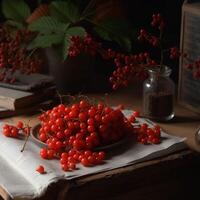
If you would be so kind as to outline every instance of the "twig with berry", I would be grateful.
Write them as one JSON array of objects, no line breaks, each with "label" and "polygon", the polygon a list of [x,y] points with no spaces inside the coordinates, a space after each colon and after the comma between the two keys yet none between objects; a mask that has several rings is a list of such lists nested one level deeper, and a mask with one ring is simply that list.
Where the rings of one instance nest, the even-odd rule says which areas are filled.
[{"label": "twig with berry", "polygon": [[16,78],[14,77],[14,73],[17,69],[18,70],[22,73],[27,74],[35,73],[40,71],[42,66],[43,62],[35,53],[35,50],[31,52],[27,49],[28,43],[32,38],[34,34],[34,33],[28,30],[18,30],[15,35],[14,38],[11,34],[8,29],[4,27],[0,27],[0,77],[0,81],[12,84],[16,82]]},{"label": "twig with berry", "polygon": [[20,121],[19,121],[17,125],[16,126],[7,124],[6,123],[3,127],[3,134],[7,137],[19,138],[20,134],[24,135],[25,137],[25,141],[21,150],[21,152],[23,152],[27,143],[28,140],[30,136],[31,127],[28,124],[24,125],[24,123]]},{"label": "twig with berry", "polygon": [[109,60],[113,61],[115,68],[109,80],[112,84],[112,88],[115,90],[121,87],[126,87],[132,82],[138,79],[145,79],[147,76],[146,70],[150,67],[161,67],[158,69],[163,70],[164,66],[164,55],[169,53],[169,58],[172,59],[178,58],[181,54],[177,47],[164,48],[163,39],[165,23],[163,19],[160,14],[154,14],[152,18],[151,26],[155,28],[155,29],[159,31],[158,36],[154,35],[150,33],[145,29],[141,29],[138,38],[141,41],[148,41],[152,46],[157,48],[160,52],[160,63],[151,58],[150,54],[148,52],[140,53],[133,55],[128,55],[114,51],[113,49],[104,49],[102,44],[95,41],[90,35],[86,35],[82,40],[79,36],[71,37],[71,45],[68,50],[69,57],[74,57],[82,53],[87,53],[94,56],[98,53],[101,55],[102,59]]},{"label": "twig with berry", "polygon": [[[145,29],[141,29],[138,38],[139,41],[146,41],[159,50],[160,54],[160,63],[159,61],[156,67],[158,67],[162,71],[164,68],[164,62],[165,54],[169,54],[169,58],[172,59],[174,59],[179,58],[179,57],[181,54],[177,47],[171,47],[165,48],[163,43],[164,39],[164,34],[165,22],[160,13],[157,14],[153,14],[151,23],[149,24],[159,33],[156,35],[154,35],[146,30]],[[152,66],[153,67],[156,65]]]}]

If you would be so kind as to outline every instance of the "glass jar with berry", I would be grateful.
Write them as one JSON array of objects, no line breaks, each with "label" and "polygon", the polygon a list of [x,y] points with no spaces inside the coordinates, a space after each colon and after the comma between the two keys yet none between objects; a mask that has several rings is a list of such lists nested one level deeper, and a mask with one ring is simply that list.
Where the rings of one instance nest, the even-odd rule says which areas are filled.
[{"label": "glass jar with berry", "polygon": [[150,64],[146,66],[148,74],[148,78],[144,81],[143,90],[143,112],[144,116],[157,121],[166,121],[172,119],[174,116],[174,106],[175,86],[173,82],[170,78],[170,75],[172,71],[169,67],[163,64],[170,59],[174,59],[179,57],[182,53],[175,47],[169,47],[166,39],[164,33],[165,23],[163,19],[160,14],[154,14],[152,17],[151,26],[155,28],[155,32],[151,33],[144,29],[141,29],[138,39],[142,41],[146,41],[154,47],[155,47],[155,52],[158,52],[158,56],[155,57],[161,59]]},{"label": "glass jar with berry", "polygon": [[163,68],[156,67],[148,70],[149,78],[144,81],[143,90],[143,112],[144,116],[157,121],[166,121],[172,119],[174,116],[174,102],[175,90],[175,86],[173,82],[170,78],[171,70],[169,67],[165,66],[161,67]]}]

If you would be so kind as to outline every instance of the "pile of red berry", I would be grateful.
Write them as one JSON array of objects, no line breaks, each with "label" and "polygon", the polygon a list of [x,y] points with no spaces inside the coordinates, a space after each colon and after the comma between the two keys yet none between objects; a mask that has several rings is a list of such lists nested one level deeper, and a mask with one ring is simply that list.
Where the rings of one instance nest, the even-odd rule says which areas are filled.
[{"label": "pile of red berry", "polygon": [[[121,110],[124,107],[121,105],[114,109],[100,102],[97,104],[93,104],[86,100],[82,100],[69,106],[61,104],[41,114],[39,118],[41,122],[39,132],[39,138],[42,142],[46,143],[47,147],[40,149],[40,156],[44,159],[60,159],[61,168],[65,171],[74,170],[78,162],[85,166],[92,166],[102,164],[106,155],[104,151],[99,151],[121,140],[130,134],[135,139],[140,143],[145,144],[156,144],[160,143],[160,128],[156,125],[150,129],[147,124],[135,125],[133,124],[139,116],[139,112],[135,111],[127,118],[124,115]],[[7,137],[13,137],[17,138],[21,133],[26,136],[26,140],[22,149],[23,150],[30,134],[30,127],[23,124],[20,120],[16,126],[5,124],[3,127],[3,134]],[[35,170],[43,174],[45,171],[43,166],[40,166]]]},{"label": "pile of red berry", "polygon": [[27,30],[21,30],[17,31],[14,37],[11,36],[7,29],[3,28],[0,28],[0,77],[0,81],[4,82],[13,83],[16,81],[12,74],[17,70],[19,70],[23,73],[30,74],[30,73],[34,73],[40,71],[42,64],[42,60],[38,58],[35,54],[31,54],[31,53],[26,47],[28,43],[32,38],[33,37],[33,33]]},{"label": "pile of red berry", "polygon": [[70,106],[66,106],[62,104],[42,114],[39,118],[41,121],[41,127],[39,131],[39,139],[47,144],[47,148],[43,148],[40,153],[41,157],[45,159],[49,159],[60,158],[61,165],[64,170],[73,169],[75,168],[76,163],[80,162],[85,166],[97,165],[103,161],[105,157],[105,153],[100,151],[99,153],[94,150],[106,145],[114,143],[120,140],[133,131],[133,127],[127,118],[123,114],[120,109],[113,109],[109,107],[102,103],[98,103],[97,105],[92,104],[85,100],[81,100],[81,101]]}]

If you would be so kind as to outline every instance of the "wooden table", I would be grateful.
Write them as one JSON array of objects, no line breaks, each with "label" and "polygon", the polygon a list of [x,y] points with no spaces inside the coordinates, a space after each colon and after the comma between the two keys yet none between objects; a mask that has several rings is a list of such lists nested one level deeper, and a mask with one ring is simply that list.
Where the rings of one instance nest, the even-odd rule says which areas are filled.
[{"label": "wooden table", "polygon": [[[131,165],[126,167],[113,170],[69,181],[61,181],[50,186],[48,190],[41,200],[60,200],[97,199],[108,200],[133,199],[137,200],[178,199],[194,199],[198,192],[199,185],[194,184],[196,181],[200,182],[200,153],[200,145],[195,140],[195,133],[200,125],[200,116],[176,104],[176,117],[171,121],[167,123],[159,123],[161,127],[171,134],[187,138],[186,143],[189,147],[187,149],[159,158]],[[106,102],[110,105],[114,106],[122,103],[129,109],[141,110],[141,94],[138,89],[134,88],[113,93],[104,97]],[[21,116],[12,118],[4,120],[10,123],[14,123],[19,120],[31,120],[32,125],[38,122],[34,116]],[[4,200],[11,199],[7,193],[0,187],[0,194]],[[89,94],[88,96],[102,99],[103,94]]]}]

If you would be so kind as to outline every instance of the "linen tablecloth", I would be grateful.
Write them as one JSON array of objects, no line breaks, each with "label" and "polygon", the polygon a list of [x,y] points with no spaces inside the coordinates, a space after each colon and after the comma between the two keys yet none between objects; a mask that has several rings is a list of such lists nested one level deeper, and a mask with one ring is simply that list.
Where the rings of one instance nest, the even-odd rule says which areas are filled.
[{"label": "linen tablecloth", "polygon": [[[125,166],[145,160],[147,160],[169,154],[180,149],[184,148],[184,138],[181,138],[170,135],[162,131],[161,135],[162,137],[162,143],[155,145],[145,145],[132,141],[125,142],[116,148],[110,149],[109,157],[106,161],[105,164],[92,167],[85,167],[81,165],[78,165],[78,169],[70,172],[64,172],[60,167],[59,160],[45,160],[40,158],[39,154],[41,146],[32,139],[29,140],[23,153],[19,152],[24,142],[24,141],[19,139],[9,138],[0,133],[0,185],[9,193],[11,197],[38,197],[42,195],[50,184],[64,178],[68,180],[79,177],[97,173],[121,167]],[[43,165],[48,173],[42,175],[37,172],[36,169],[38,165]],[[144,122],[152,126],[152,122],[145,119],[139,119],[140,123]],[[129,110],[125,110],[124,113],[127,116],[133,112]],[[2,132],[3,123],[0,121],[0,132]]]}]

